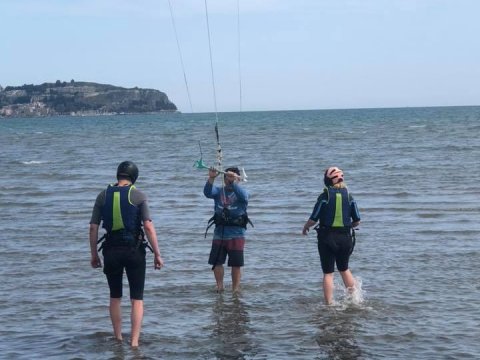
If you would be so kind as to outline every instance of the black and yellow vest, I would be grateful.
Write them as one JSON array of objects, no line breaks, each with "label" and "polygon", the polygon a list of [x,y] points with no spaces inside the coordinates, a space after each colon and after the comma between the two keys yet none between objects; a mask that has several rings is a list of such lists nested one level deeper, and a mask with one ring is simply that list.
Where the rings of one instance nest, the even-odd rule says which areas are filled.
[{"label": "black and yellow vest", "polygon": [[342,188],[326,187],[324,193],[319,197],[326,197],[326,204],[321,208],[319,220],[320,225],[333,228],[350,228],[352,224],[351,216],[350,197],[347,188]]},{"label": "black and yellow vest", "polygon": [[142,230],[141,225],[140,211],[139,207],[133,204],[130,199],[131,190],[135,189],[135,185],[122,186],[109,185],[106,192],[105,202],[102,211],[103,222],[102,226],[107,232],[107,239],[115,240],[134,241],[139,238]]}]

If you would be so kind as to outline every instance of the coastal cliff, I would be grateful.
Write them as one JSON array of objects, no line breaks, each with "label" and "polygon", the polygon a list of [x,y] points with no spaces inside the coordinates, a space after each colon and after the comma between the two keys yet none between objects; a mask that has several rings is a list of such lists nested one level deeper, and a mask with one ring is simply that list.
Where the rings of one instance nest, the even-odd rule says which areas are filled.
[{"label": "coastal cliff", "polygon": [[75,115],[79,116],[90,115],[122,114],[151,113],[163,111],[176,111],[177,107],[168,98],[166,94],[158,90],[136,88],[125,88],[109,85],[90,82],[62,82],[58,80],[54,83],[45,83],[38,85],[8,86],[4,88],[0,87],[0,117],[29,117],[63,115]]}]

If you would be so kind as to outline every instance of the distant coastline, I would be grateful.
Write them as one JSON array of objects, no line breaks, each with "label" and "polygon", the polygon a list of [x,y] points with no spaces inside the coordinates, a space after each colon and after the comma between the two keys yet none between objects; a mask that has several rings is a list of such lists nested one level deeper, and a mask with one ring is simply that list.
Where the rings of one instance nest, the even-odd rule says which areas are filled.
[{"label": "distant coastline", "polygon": [[77,82],[73,80],[69,82],[62,82],[58,80],[54,83],[45,83],[38,85],[8,86],[4,88],[0,86],[0,117],[40,117],[60,115],[79,116],[113,115],[124,114],[154,113],[167,111],[172,112],[178,111],[176,105],[170,101],[165,93],[155,89],[127,88],[91,82]]}]

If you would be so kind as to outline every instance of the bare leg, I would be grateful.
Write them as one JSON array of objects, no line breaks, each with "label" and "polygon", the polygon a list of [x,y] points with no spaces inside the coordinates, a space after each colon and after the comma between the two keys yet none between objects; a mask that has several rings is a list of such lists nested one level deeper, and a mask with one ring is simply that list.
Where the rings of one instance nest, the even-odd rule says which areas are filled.
[{"label": "bare leg", "polygon": [[122,335],[121,331],[122,327],[121,310],[121,298],[110,298],[110,307],[109,305],[110,316],[113,328],[115,338],[118,340],[122,340]]},{"label": "bare leg", "polygon": [[232,290],[233,292],[237,292],[238,291],[240,287],[241,273],[241,267],[233,267],[231,268],[232,284]]},{"label": "bare leg", "polygon": [[131,315],[131,347],[138,347],[141,328],[143,317],[143,311],[144,313],[143,304],[143,300],[139,300],[131,299],[132,306]]},{"label": "bare leg", "polygon": [[349,269],[345,270],[347,271],[340,272],[343,282],[345,286],[348,290],[349,292],[353,292],[355,289],[355,284],[356,286],[355,279]]},{"label": "bare leg", "polygon": [[213,271],[214,271],[215,281],[216,279],[216,285],[217,291],[223,291],[224,287],[224,269],[223,265],[216,265]]},{"label": "bare leg", "polygon": [[324,274],[323,279],[323,286],[325,303],[330,306],[333,302],[334,284],[334,273],[330,273],[328,274]]}]

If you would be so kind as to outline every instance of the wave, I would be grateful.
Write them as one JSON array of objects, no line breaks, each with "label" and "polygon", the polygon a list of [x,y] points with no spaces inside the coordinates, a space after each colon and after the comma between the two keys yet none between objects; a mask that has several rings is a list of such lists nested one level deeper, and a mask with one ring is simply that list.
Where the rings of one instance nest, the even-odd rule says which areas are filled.
[{"label": "wave", "polygon": [[37,165],[47,163],[47,161],[33,160],[29,160],[31,161],[20,161],[21,164],[28,165]]},{"label": "wave", "polygon": [[427,126],[424,124],[422,125],[411,125],[407,127],[412,129],[416,128],[424,128]]}]

